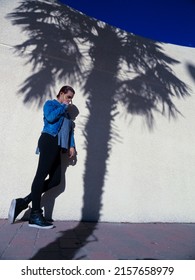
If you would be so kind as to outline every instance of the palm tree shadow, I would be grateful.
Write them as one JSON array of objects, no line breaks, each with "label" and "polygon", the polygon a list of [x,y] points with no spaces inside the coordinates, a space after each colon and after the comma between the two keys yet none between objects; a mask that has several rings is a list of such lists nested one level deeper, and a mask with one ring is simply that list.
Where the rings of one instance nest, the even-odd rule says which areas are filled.
[{"label": "palm tree shadow", "polygon": [[[70,83],[79,83],[87,99],[86,103],[89,115],[83,127],[83,135],[85,139],[86,158],[83,179],[84,190],[81,220],[76,228],[62,232],[62,238],[73,234],[82,228],[82,222],[93,222],[91,227],[72,250],[68,257],[73,259],[76,254],[86,243],[88,239],[93,233],[101,216],[102,204],[102,198],[112,146],[118,141],[122,141],[115,123],[115,118],[118,113],[118,104],[122,105],[126,115],[136,116],[141,115],[151,131],[154,125],[156,113],[168,118],[175,118],[181,113],[174,104],[174,98],[183,98],[189,95],[189,89],[187,85],[176,77],[172,70],[171,66],[179,62],[165,54],[160,43],[148,40],[125,32],[81,14],[67,6],[61,5],[55,0],[51,3],[37,1],[27,0],[21,2],[18,8],[7,16],[13,23],[21,26],[22,30],[28,34],[28,39],[15,47],[16,53],[23,54],[26,62],[32,64],[32,75],[23,82],[18,93],[24,97],[24,104],[35,102],[38,106],[42,105],[46,98],[51,97],[56,78],[60,82],[68,79]],[[65,189],[65,178],[57,193],[53,193],[53,200],[49,203],[47,197],[43,197],[47,210],[48,216],[51,216],[56,197]],[[34,256],[34,259],[39,258],[43,249]],[[67,166],[66,163],[63,167],[64,174]],[[84,60],[91,61],[85,66]]]},{"label": "palm tree shadow", "polygon": [[195,82],[195,66],[194,66],[190,64],[188,64],[187,67],[189,72],[191,76],[194,80]]},{"label": "palm tree shadow", "polygon": [[57,259],[58,260],[62,259],[73,260],[77,260],[88,259],[87,253],[84,248],[88,244],[92,242],[98,242],[98,240],[94,233],[95,230],[97,230],[98,223],[94,222],[95,223],[88,223],[80,222],[72,228],[65,231],[61,231],[58,233],[59,237],[55,240],[43,248],[38,251],[30,260],[53,260]]}]

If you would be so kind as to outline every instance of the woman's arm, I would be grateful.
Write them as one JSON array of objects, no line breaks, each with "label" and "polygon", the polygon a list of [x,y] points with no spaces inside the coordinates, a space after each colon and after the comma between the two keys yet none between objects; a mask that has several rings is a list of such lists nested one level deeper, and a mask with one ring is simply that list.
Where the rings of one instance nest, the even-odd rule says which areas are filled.
[{"label": "woman's arm", "polygon": [[46,118],[48,122],[52,123],[59,119],[65,112],[67,110],[68,106],[69,105],[64,104],[60,104],[60,102],[58,107],[57,108],[55,104],[52,103],[54,102],[50,100],[46,102],[43,108],[44,113],[44,117]]}]

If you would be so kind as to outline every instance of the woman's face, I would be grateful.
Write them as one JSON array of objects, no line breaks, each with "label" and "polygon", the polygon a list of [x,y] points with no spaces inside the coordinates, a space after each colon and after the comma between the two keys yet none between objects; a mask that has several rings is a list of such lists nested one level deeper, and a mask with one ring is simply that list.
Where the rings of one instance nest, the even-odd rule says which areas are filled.
[{"label": "woman's face", "polygon": [[62,93],[61,97],[63,98],[61,99],[62,101],[63,102],[67,104],[72,104],[72,100],[74,96],[74,93],[73,92],[69,90],[67,93]]}]

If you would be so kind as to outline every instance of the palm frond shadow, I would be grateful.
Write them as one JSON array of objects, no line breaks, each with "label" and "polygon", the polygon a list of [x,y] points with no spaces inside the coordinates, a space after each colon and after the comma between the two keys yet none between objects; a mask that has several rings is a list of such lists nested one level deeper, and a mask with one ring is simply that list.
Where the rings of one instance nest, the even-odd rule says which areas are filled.
[{"label": "palm frond shadow", "polygon": [[[175,118],[181,113],[174,103],[175,99],[190,96],[190,90],[186,84],[176,77],[172,70],[171,66],[180,62],[164,54],[162,44],[128,33],[86,16],[66,6],[60,4],[56,1],[37,1],[27,0],[21,2],[19,6],[11,13],[7,17],[13,24],[18,25],[27,36],[26,40],[15,47],[16,54],[24,56],[24,60],[32,65],[32,74],[21,85],[18,93],[24,97],[24,104],[34,103],[41,107],[46,98],[51,97],[56,81],[63,82],[67,79],[70,84],[78,83],[83,92],[86,99],[89,116],[86,121],[83,134],[85,138],[86,157],[83,178],[84,194],[81,221],[94,221],[96,227],[101,216],[102,204],[102,195],[106,177],[108,173],[108,162],[113,143],[120,140],[114,123],[117,112],[117,103],[122,104],[126,115],[136,116],[141,115],[147,124],[149,129],[153,128],[155,120],[155,114],[158,113],[165,117]],[[94,231],[91,227],[90,235]]]},{"label": "palm frond shadow", "polygon": [[187,67],[188,70],[191,76],[194,80],[195,82],[195,65],[188,64]]}]

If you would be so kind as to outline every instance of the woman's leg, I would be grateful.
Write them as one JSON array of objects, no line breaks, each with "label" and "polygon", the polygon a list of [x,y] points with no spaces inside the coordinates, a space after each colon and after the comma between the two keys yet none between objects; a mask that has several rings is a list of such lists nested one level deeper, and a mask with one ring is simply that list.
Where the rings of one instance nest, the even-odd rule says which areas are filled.
[{"label": "woman's leg", "polygon": [[[32,208],[29,220],[29,226],[32,227],[48,229],[53,228],[53,224],[46,221],[42,214],[41,205],[41,196],[43,192],[47,190],[46,188],[44,191],[45,181],[46,177],[50,174],[56,173],[52,170],[56,170],[56,165],[60,165],[59,159],[60,157],[60,148],[58,145],[58,136],[54,137],[48,134],[42,134],[39,140],[39,148],[40,152],[39,161],[36,174],[33,181],[31,189],[32,203]],[[52,182],[52,176],[50,180]]]},{"label": "woman's leg", "polygon": [[[32,185],[32,190],[30,194],[23,198],[12,199],[8,214],[8,219],[10,223],[14,223],[15,220],[20,213],[24,210],[28,208],[28,204],[33,200],[34,210],[40,210],[40,206],[41,194],[46,191],[60,183],[61,175],[61,164],[60,149],[57,143],[57,137],[54,137],[48,134],[42,134],[39,140],[40,151],[40,155],[39,160],[37,171]],[[49,179],[45,180],[45,179],[49,173]]]},{"label": "woman's leg", "polygon": [[[61,157],[60,152],[56,159],[53,166],[52,165],[51,172],[49,174],[49,178],[44,181],[44,187],[42,193],[44,193],[51,189],[52,188],[60,184],[61,178]],[[22,199],[25,201],[28,205],[32,200],[32,195],[31,193]]]},{"label": "woman's leg", "polygon": [[[60,182],[61,172],[60,174],[61,167],[60,152],[60,148],[58,145],[57,138],[45,133],[43,133],[40,138],[39,141],[39,147],[40,153],[38,165],[35,177],[34,178],[31,189],[32,207],[32,211],[40,210],[41,198],[42,193],[46,191]],[[48,175],[50,175],[49,179],[45,181],[45,180]]]},{"label": "woman's leg", "polygon": [[51,188],[55,187],[59,185],[61,180],[61,157],[60,153],[59,153],[53,165],[49,174],[49,178],[44,181],[44,185],[43,192],[44,193],[51,189]]}]

